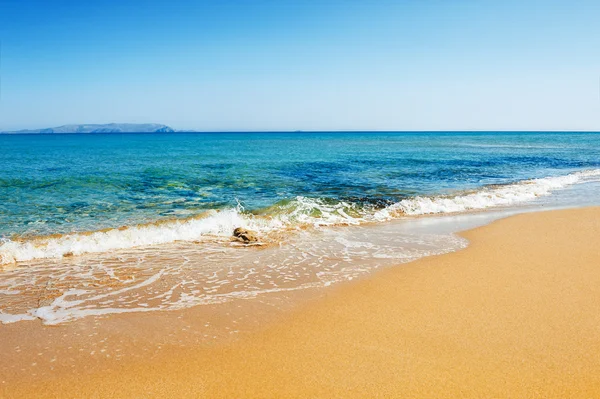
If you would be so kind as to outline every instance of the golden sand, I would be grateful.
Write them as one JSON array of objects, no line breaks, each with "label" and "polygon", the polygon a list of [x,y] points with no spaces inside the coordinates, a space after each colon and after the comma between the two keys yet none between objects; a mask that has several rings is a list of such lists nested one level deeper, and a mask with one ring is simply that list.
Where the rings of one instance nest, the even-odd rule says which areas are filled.
[{"label": "golden sand", "polygon": [[[107,364],[112,366],[63,372],[43,378],[20,377],[18,382],[5,379],[0,388],[0,397],[110,398],[200,398],[356,397],[427,398],[600,398],[600,207],[519,215],[464,233],[471,243],[467,250],[425,259],[382,271],[369,278],[330,289],[325,296],[281,317],[267,327],[236,340],[210,345],[171,346],[146,358]],[[132,324],[129,331],[114,333],[131,337],[140,325]],[[52,328],[30,325],[34,336]],[[177,318],[177,311],[159,316]],[[135,351],[136,345],[129,345],[126,350]],[[145,315],[150,326],[153,315]],[[23,334],[23,340],[35,339]]]}]

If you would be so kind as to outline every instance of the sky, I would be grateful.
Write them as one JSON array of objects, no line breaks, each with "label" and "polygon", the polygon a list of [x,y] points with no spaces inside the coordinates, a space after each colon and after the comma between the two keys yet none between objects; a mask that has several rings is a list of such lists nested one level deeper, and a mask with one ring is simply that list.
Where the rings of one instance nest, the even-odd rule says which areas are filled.
[{"label": "sky", "polygon": [[0,100],[0,130],[50,127],[74,123],[162,123],[181,130],[224,131],[355,130],[600,130],[600,3],[596,0],[549,1],[483,0],[299,0],[194,1],[124,0],[114,1],[0,0],[1,79]]}]

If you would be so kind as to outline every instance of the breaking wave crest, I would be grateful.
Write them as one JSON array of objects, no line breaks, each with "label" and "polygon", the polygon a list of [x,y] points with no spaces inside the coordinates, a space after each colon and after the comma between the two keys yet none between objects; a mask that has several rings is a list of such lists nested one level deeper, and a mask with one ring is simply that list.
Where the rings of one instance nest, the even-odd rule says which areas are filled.
[{"label": "breaking wave crest", "polygon": [[250,218],[243,213],[240,206],[232,209],[220,211],[211,211],[199,218],[193,218],[152,224],[140,225],[87,233],[76,233],[57,236],[34,238],[26,241],[8,240],[0,246],[0,264],[44,258],[59,258],[66,255],[80,255],[86,253],[96,253],[130,248],[163,244],[179,241],[194,241],[211,238],[229,237],[234,228],[241,226],[263,233],[282,226],[277,221],[257,218]]},{"label": "breaking wave crest", "polygon": [[353,225],[369,222],[379,222],[414,215],[453,213],[524,203],[574,184],[596,181],[600,178],[600,168],[559,176],[521,181],[510,185],[484,187],[479,190],[451,196],[413,197],[382,207],[373,204],[329,199],[300,197],[277,204],[255,215],[247,212],[240,206],[226,210],[208,212],[201,217],[85,233],[76,233],[23,240],[6,240],[0,243],[0,265],[45,258],[58,258],[68,255],[78,255],[170,243],[178,241],[194,241],[210,239],[227,240],[234,228],[243,227],[257,231],[264,238],[279,231],[310,226]]},{"label": "breaking wave crest", "polygon": [[527,180],[512,184],[501,186],[490,186],[474,192],[453,196],[427,197],[417,197],[400,201],[378,212],[378,218],[391,218],[399,215],[419,215],[464,212],[464,211],[483,209],[494,207],[514,205],[533,200],[539,197],[550,195],[553,191],[564,188],[575,184],[596,181],[600,178],[600,169],[593,169],[574,173],[567,175]]}]

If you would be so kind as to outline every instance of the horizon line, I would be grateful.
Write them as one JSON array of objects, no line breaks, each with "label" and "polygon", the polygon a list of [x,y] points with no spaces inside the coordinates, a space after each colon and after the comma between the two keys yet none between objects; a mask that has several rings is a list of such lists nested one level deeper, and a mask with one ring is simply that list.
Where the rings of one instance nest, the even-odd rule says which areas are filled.
[{"label": "horizon line", "polygon": [[75,132],[45,133],[41,132],[31,133],[25,133],[24,131],[37,129],[21,129],[14,131],[0,131],[1,135],[101,135],[124,134],[165,134],[190,133],[288,133],[495,133],[592,133],[600,133],[600,130],[561,130],[555,129],[549,130],[527,129],[505,129],[501,130],[489,129],[468,129],[464,130],[460,129],[444,130],[439,129],[425,130],[342,130],[246,130],[191,130],[180,129],[169,132],[107,132],[89,133]]}]

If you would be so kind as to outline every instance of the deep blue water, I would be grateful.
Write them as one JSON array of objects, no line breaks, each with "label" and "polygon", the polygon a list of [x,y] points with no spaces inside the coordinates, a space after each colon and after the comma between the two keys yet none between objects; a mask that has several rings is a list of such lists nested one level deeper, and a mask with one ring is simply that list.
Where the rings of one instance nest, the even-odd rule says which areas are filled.
[{"label": "deep blue water", "polygon": [[224,209],[236,206],[239,201],[248,212],[264,213],[299,196],[324,199],[328,204],[343,201],[376,208],[416,195],[432,196],[474,189],[493,184],[507,184],[527,179],[561,175],[575,171],[600,167],[600,134],[592,133],[401,132],[397,133],[355,132],[349,133],[218,133],[160,134],[28,135],[0,135],[0,236],[49,234],[91,230],[143,223],[169,218],[186,218],[210,209]]}]

